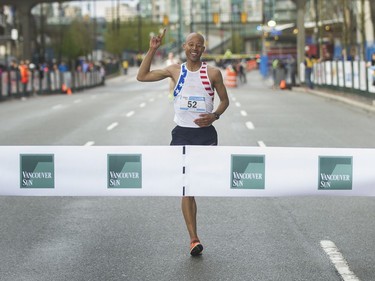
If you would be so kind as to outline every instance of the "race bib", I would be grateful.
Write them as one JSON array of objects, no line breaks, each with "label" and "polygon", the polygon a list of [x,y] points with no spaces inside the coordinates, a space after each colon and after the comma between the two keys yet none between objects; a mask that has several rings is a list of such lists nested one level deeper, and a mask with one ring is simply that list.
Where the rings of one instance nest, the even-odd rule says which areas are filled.
[{"label": "race bib", "polygon": [[198,112],[206,112],[206,106],[205,97],[193,96],[185,97],[187,96],[180,96],[179,104],[179,108],[181,111]]}]

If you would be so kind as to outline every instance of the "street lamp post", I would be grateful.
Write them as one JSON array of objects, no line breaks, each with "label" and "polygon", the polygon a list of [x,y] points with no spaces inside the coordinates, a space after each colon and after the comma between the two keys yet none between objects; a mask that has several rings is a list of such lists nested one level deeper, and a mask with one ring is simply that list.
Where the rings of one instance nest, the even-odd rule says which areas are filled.
[{"label": "street lamp post", "polygon": [[297,0],[296,5],[297,3],[297,31],[298,29],[297,38],[297,63],[298,67],[297,68],[297,72],[301,75],[299,68],[300,64],[304,61],[305,39],[304,17],[305,15],[305,7],[306,3],[305,0]]},{"label": "street lamp post", "polygon": [[40,62],[44,62],[45,57],[45,44],[44,27],[44,4],[42,3],[40,3],[40,43],[41,45],[39,59]]}]

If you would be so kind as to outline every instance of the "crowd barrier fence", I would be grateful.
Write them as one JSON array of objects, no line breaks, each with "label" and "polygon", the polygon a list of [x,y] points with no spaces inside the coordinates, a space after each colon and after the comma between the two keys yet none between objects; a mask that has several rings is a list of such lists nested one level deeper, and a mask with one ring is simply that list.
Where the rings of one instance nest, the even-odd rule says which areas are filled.
[{"label": "crowd barrier fence", "polygon": [[40,78],[38,72],[30,72],[29,80],[27,84],[22,84],[20,77],[19,72],[12,70],[3,72],[0,77],[0,97],[3,98],[27,96],[34,93],[38,94],[62,92],[63,85],[74,90],[81,90],[103,84],[103,77],[99,71],[85,72],[87,73],[79,72],[70,72],[49,71],[44,73],[44,77]]},{"label": "crowd barrier fence", "polygon": [[[375,67],[369,67],[365,61],[325,61],[314,64],[312,76],[312,81],[315,85],[336,88],[340,88],[344,90],[356,91],[365,95],[371,95],[375,97]],[[306,82],[305,75],[305,65],[301,62],[300,69],[300,80],[302,83]]]}]

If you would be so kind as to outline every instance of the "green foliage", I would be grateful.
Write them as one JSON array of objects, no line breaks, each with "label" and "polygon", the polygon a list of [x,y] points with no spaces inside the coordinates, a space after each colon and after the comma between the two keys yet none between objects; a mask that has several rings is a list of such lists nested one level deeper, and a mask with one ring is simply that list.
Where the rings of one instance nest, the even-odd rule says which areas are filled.
[{"label": "green foliage", "polygon": [[93,48],[92,29],[91,25],[80,21],[74,21],[62,31],[60,44],[57,45],[58,52],[64,57],[70,60],[76,58],[80,56],[85,56],[92,52]]},{"label": "green foliage", "polygon": [[239,32],[234,32],[232,35],[232,49],[233,53],[242,53],[244,50],[244,41],[242,37],[240,36]]},{"label": "green foliage", "polygon": [[119,27],[114,24],[108,23],[107,25],[107,29],[104,35],[105,41],[105,47],[106,51],[116,55],[120,55],[124,50],[137,52],[139,51],[144,52],[148,50],[149,44],[150,33],[159,33],[159,29],[163,27],[158,24],[156,24],[149,21],[135,19],[135,20],[127,22],[123,22]]}]

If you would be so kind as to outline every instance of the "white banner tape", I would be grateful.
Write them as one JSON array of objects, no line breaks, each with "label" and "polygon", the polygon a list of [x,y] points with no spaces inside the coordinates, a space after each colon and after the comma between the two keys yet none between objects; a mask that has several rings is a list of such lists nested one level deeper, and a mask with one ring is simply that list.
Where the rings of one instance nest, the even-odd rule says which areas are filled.
[{"label": "white banner tape", "polygon": [[375,149],[306,148],[245,147],[186,147],[187,181],[186,195],[205,196],[284,196],[307,195],[338,195],[375,196]]},{"label": "white banner tape", "polygon": [[277,196],[324,195],[375,196],[375,149],[306,148],[248,147],[208,146],[116,146],[94,146],[90,147],[74,146],[0,146],[0,195],[31,196],[212,196]]},{"label": "white banner tape", "polygon": [[112,146],[106,147],[94,146],[90,147],[74,146],[26,146],[8,147],[0,146],[0,195],[47,196],[181,196],[183,183],[182,170],[183,162],[182,147],[142,146]]}]

